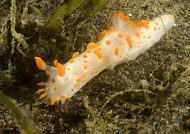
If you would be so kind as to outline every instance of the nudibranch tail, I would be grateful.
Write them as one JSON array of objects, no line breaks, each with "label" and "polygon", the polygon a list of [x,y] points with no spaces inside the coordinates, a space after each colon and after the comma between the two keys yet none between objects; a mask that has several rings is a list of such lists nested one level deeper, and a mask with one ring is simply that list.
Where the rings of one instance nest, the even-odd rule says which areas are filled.
[{"label": "nudibranch tail", "polygon": [[40,57],[35,57],[36,62],[37,66],[40,70],[45,70],[49,78],[46,82],[41,82],[36,85],[43,87],[38,90],[37,93],[41,94],[40,99],[45,98],[45,101],[51,100],[51,105],[55,105],[60,99],[63,104],[67,98],[70,98],[84,86],[87,82],[100,73],[103,69],[113,69],[117,65],[128,61],[134,59],[139,55],[149,49],[154,43],[158,42],[163,35],[173,26],[174,22],[174,15],[163,15],[153,20],[154,21],[143,20],[137,23],[129,20],[129,16],[124,16],[124,14],[120,12],[119,13],[115,12],[112,17],[113,26],[109,28],[109,31],[104,30],[99,34],[97,43],[93,42],[89,43],[86,51],[80,54],[77,52],[74,53],[69,61],[63,65],[56,60],[54,62],[54,66],[48,66]]}]

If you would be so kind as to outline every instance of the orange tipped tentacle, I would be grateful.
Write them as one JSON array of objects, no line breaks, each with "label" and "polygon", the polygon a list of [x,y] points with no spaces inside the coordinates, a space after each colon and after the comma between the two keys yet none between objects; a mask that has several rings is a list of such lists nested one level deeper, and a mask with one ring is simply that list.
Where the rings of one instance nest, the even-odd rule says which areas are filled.
[{"label": "orange tipped tentacle", "polygon": [[45,83],[43,82],[39,82],[41,83],[37,83],[37,86],[45,86]]},{"label": "orange tipped tentacle", "polygon": [[61,77],[63,77],[65,74],[65,67],[61,65],[63,64],[58,63],[57,68],[57,74]]},{"label": "orange tipped tentacle", "polygon": [[40,70],[45,70],[45,63],[41,58],[37,57],[35,57],[36,62],[37,66]]},{"label": "orange tipped tentacle", "polygon": [[35,93],[39,93],[44,92],[44,89],[40,89]]},{"label": "orange tipped tentacle", "polygon": [[52,100],[51,105],[53,105],[58,102],[58,99],[56,98]]}]

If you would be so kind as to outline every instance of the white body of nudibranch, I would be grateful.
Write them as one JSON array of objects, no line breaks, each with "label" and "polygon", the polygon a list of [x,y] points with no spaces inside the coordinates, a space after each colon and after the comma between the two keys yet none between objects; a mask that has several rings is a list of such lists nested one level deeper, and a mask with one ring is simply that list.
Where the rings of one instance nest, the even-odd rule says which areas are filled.
[{"label": "white body of nudibranch", "polygon": [[174,22],[174,15],[162,15],[160,19],[159,17],[152,21],[143,20],[137,23],[128,20],[128,16],[124,16],[123,13],[119,13],[115,12],[113,15],[112,20],[114,27],[110,27],[109,31],[104,31],[99,34],[98,38],[100,42],[94,43],[89,43],[86,51],[80,54],[76,51],[73,55],[73,58],[63,65],[57,62],[57,59],[54,63],[55,67],[51,67],[44,63],[42,59],[38,57],[35,57],[38,68],[42,70],[46,70],[49,74],[49,78],[47,82],[38,83],[39,86],[45,86],[45,88],[37,90],[37,93],[46,92],[40,96],[41,99],[46,97],[46,100],[51,99],[51,104],[55,104],[59,99],[64,104],[65,99],[71,97],[79,90],[90,80],[103,70],[108,68],[113,69],[117,65],[128,61],[136,58],[140,54],[144,52],[149,49],[152,45],[160,40],[161,36],[165,34],[167,30],[168,30],[173,26]]}]

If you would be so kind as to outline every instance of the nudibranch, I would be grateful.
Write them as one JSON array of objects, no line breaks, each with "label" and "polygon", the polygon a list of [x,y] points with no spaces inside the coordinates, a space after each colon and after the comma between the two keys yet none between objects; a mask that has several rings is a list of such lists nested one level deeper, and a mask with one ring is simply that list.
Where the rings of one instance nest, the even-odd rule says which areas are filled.
[{"label": "nudibranch", "polygon": [[174,25],[174,15],[162,15],[152,21],[143,20],[137,23],[130,21],[128,16],[124,16],[124,14],[115,12],[112,17],[113,27],[110,27],[109,31],[104,30],[99,34],[97,43],[93,42],[89,43],[86,51],[80,54],[77,52],[74,53],[69,61],[63,65],[57,62],[57,60],[54,61],[54,67],[47,65],[40,57],[35,57],[36,62],[37,66],[40,70],[45,70],[49,77],[48,82],[41,82],[36,85],[40,86],[44,88],[38,90],[37,93],[43,93],[40,97],[40,99],[47,98],[44,100],[51,100],[52,105],[60,100],[63,104],[67,98],[70,98],[86,84],[90,80],[97,75],[104,69],[113,69],[117,65],[128,61],[134,59],[139,55],[147,50],[154,44],[159,41],[162,36]]}]

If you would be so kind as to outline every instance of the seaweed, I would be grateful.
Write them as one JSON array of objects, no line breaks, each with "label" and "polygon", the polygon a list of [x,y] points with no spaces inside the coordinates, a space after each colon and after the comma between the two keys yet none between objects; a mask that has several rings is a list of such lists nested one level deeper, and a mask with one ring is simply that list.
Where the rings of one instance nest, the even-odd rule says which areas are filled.
[{"label": "seaweed", "polygon": [[2,93],[0,93],[0,101],[6,105],[11,109],[15,116],[15,119],[16,117],[18,123],[25,131],[26,132],[29,134],[34,134],[33,129],[27,120],[27,119],[23,114],[20,109],[17,105],[13,100],[6,96]]},{"label": "seaweed", "polygon": [[28,45],[25,40],[24,35],[20,34],[22,33],[17,33],[15,29],[16,21],[16,5],[15,0],[12,0],[11,13],[11,30],[12,36],[15,38],[12,38],[12,44],[11,42],[12,46],[12,52],[11,52],[13,55],[14,51],[15,44],[15,40],[16,38],[18,42],[17,47],[18,51],[24,56],[26,56],[20,49],[19,47],[21,43],[24,49],[26,49],[28,48]]}]

